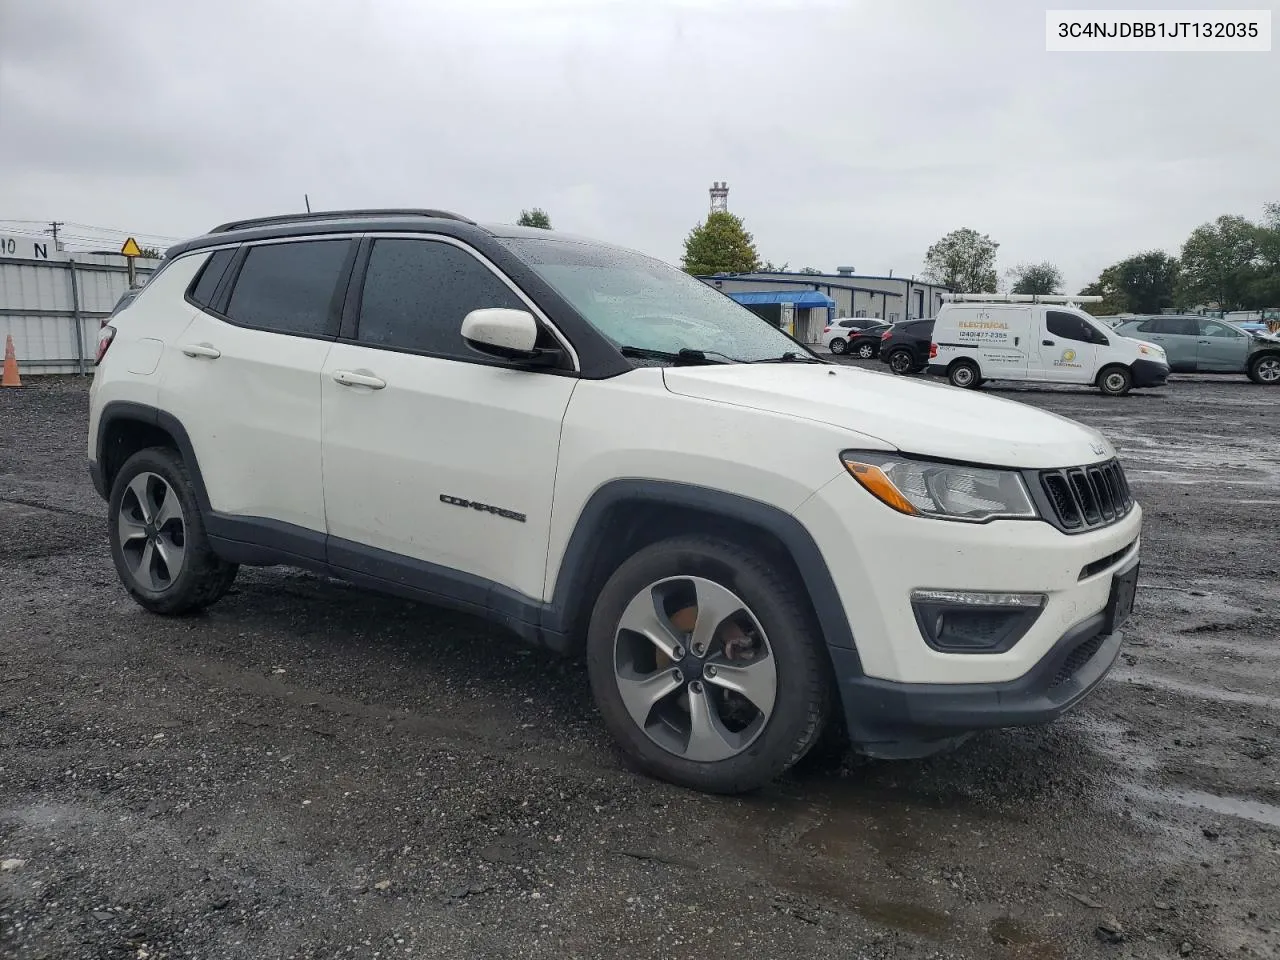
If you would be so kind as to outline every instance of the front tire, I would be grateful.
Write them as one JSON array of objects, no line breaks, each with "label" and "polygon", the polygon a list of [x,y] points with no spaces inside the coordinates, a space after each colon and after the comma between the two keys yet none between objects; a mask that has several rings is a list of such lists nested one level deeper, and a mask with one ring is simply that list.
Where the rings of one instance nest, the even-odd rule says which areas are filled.
[{"label": "front tire", "polygon": [[973,361],[961,359],[953,363],[948,370],[948,380],[951,385],[964,389],[976,389],[982,382],[978,366]]},{"label": "front tire", "polygon": [[876,357],[876,348],[874,344],[868,343],[861,343],[856,350],[856,355],[861,359],[867,360]]},{"label": "front tire", "polygon": [[1119,397],[1128,394],[1132,388],[1132,376],[1130,371],[1127,367],[1119,366],[1112,366],[1103,369],[1099,374],[1097,380],[1097,386],[1106,395]]},{"label": "front tire", "polygon": [[606,726],[628,758],[647,774],[693,789],[728,795],[753,790],[776,778],[805,755],[826,723],[831,695],[820,637],[807,610],[801,587],[749,548],[715,537],[690,536],[669,539],[642,549],[618,567],[599,594],[588,628],[587,656],[591,687]]},{"label": "front tire", "polygon": [[847,341],[841,338],[837,337],[830,342],[829,347],[831,353],[837,355],[841,355],[845,353],[847,349]]},{"label": "front tire", "polygon": [[213,604],[229,590],[239,567],[220,558],[211,550],[187,468],[178,454],[170,448],[156,447],[142,450],[129,458],[115,477],[108,505],[108,533],[113,561],[126,590],[143,607],[158,614],[175,615],[195,611]]},{"label": "front tire", "polygon": [[1266,354],[1255,358],[1249,363],[1248,376],[1254,383],[1266,385],[1280,385],[1280,355]]}]

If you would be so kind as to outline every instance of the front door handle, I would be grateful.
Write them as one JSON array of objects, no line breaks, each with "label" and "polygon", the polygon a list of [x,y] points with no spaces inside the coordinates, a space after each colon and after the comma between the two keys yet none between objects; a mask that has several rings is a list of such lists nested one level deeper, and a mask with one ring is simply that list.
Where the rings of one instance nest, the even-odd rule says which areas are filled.
[{"label": "front door handle", "polygon": [[346,386],[362,386],[377,390],[386,387],[386,382],[375,376],[343,370],[333,371],[332,377],[338,384]]},{"label": "front door handle", "polygon": [[1047,346],[1055,346],[1055,341],[1050,340],[1042,340],[1042,345]]},{"label": "front door handle", "polygon": [[221,355],[220,351],[208,343],[200,343],[196,344],[188,344],[182,348],[182,353],[188,357],[199,358],[218,359]]},{"label": "front door handle", "polygon": [[1199,340],[1198,343],[1200,345],[1210,345],[1210,341],[1208,340]]}]

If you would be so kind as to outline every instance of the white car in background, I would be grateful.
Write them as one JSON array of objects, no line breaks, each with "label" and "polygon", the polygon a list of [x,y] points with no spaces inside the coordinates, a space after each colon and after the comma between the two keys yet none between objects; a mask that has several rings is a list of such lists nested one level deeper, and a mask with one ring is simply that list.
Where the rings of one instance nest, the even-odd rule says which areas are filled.
[{"label": "white car in background", "polygon": [[842,318],[832,322],[825,326],[822,336],[822,344],[829,352],[839,355],[844,354],[848,348],[849,341],[867,328],[884,325],[884,321],[877,318],[861,317]]}]

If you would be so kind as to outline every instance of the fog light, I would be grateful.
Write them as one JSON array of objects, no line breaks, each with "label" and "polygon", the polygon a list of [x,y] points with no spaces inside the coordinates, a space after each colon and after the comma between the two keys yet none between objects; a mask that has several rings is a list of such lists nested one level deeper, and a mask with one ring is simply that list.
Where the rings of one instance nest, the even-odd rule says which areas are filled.
[{"label": "fog light", "polygon": [[964,653],[1005,653],[1024,636],[1043,611],[1048,598],[1042,593],[1005,593],[944,590],[914,590],[911,595],[913,611],[922,636],[930,647],[941,652]]}]

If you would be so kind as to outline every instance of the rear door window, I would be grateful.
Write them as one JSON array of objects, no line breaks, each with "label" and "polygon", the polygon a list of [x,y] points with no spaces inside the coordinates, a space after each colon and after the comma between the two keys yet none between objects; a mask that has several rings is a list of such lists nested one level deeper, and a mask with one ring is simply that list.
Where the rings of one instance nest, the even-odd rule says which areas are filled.
[{"label": "rear door window", "polygon": [[251,247],[237,277],[226,311],[227,317],[236,323],[274,332],[307,336],[336,336],[341,294],[345,294],[346,280],[350,270],[349,257],[354,252],[355,240],[340,239],[275,243]]}]

